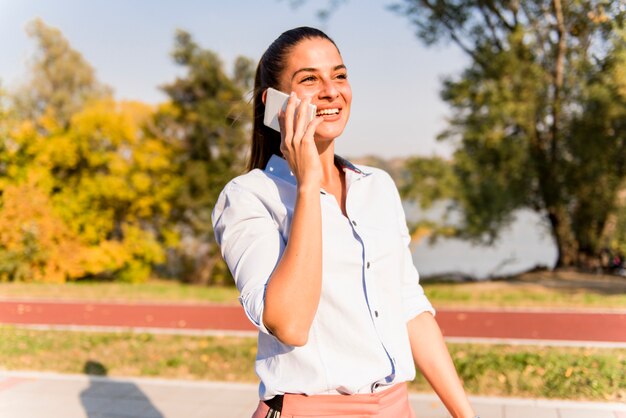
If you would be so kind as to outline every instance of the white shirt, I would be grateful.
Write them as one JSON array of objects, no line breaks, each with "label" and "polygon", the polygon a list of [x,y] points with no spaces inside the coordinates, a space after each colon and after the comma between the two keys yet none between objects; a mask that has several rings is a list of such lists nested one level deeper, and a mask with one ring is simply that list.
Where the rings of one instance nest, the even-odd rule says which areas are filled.
[{"label": "white shirt", "polygon": [[410,239],[400,198],[394,182],[386,172],[372,167],[356,166],[336,156],[346,175],[346,217],[332,194],[320,191],[322,218],[322,286],[320,302],[311,327],[307,344],[301,347],[285,345],[273,336],[262,323],[265,287],[286,246],[296,199],[296,180],[284,159],[273,155],[264,170],[255,169],[230,181],[220,195],[212,214],[215,236],[240,292],[240,301],[248,317],[259,329],[257,355],[255,369],[261,381],[259,392],[261,399],[269,399],[282,393],[335,394],[370,393],[396,383],[413,380],[416,375],[405,322],[425,311],[435,312],[422,289],[408,246]]}]

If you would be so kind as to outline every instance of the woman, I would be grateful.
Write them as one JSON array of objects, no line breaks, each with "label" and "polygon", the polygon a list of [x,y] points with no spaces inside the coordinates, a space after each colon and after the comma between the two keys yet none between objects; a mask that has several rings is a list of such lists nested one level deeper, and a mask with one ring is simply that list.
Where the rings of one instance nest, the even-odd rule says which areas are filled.
[{"label": "woman", "polygon": [[[240,301],[248,317],[259,329],[256,371],[260,378],[260,403],[252,418],[270,417],[315,416],[333,417],[364,416],[392,418],[412,418],[405,382],[414,379],[416,363],[454,417],[466,418],[474,416],[433,315],[434,311],[424,294],[408,246],[410,240],[399,195],[391,178],[383,170],[362,166],[356,166],[334,154],[334,141],[343,131],[349,118],[352,95],[346,69],[335,43],[318,29],[303,27],[287,31],[273,42],[260,60],[255,77],[253,138],[249,172],[232,180],[222,191],[212,215],[216,238],[241,294]],[[270,87],[291,94],[286,110],[280,114],[281,134],[263,125],[266,91]],[[307,125],[305,111],[310,103],[317,105],[317,116]]]}]

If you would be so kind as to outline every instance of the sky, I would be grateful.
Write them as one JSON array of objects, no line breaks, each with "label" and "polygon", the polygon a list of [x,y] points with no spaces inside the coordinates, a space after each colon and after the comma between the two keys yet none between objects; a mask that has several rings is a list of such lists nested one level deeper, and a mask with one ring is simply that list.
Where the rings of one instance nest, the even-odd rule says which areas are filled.
[{"label": "sky", "polygon": [[25,25],[38,16],[47,24],[59,28],[70,42],[95,68],[98,79],[113,88],[117,99],[138,100],[154,104],[167,100],[158,87],[184,74],[183,69],[175,65],[170,56],[176,29],[185,29],[201,47],[212,50],[220,56],[228,74],[236,57],[243,54],[257,62],[269,44],[284,31],[297,26],[315,26],[325,31],[337,43],[348,70],[353,93],[351,117],[344,134],[336,140],[336,153],[351,157],[374,155],[384,158],[438,155],[448,157],[452,151],[451,144],[436,142],[436,135],[445,128],[449,108],[439,97],[442,77],[458,75],[469,61],[454,45],[425,47],[416,37],[408,19],[388,10],[386,6],[399,0],[347,0],[325,23],[319,20],[315,12],[328,2],[310,0],[295,8],[290,0],[131,0],[0,0],[0,81],[5,88],[12,88],[25,80],[27,64],[34,51],[34,43],[26,36]]}]

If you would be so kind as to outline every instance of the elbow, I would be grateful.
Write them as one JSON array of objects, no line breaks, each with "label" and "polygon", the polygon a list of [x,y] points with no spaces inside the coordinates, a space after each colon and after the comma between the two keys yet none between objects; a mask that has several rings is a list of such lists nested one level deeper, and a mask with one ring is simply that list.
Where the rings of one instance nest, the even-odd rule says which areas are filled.
[{"label": "elbow", "polygon": [[272,321],[267,321],[264,317],[264,322],[265,326],[270,332],[274,336],[283,344],[296,347],[300,347],[307,344],[309,335],[309,327],[305,326],[301,324],[297,324],[292,321],[281,321],[277,323],[273,323]]},{"label": "elbow", "polygon": [[274,334],[278,340],[282,343],[286,345],[297,347],[301,347],[307,344],[308,340],[308,333],[283,331],[276,334]]}]

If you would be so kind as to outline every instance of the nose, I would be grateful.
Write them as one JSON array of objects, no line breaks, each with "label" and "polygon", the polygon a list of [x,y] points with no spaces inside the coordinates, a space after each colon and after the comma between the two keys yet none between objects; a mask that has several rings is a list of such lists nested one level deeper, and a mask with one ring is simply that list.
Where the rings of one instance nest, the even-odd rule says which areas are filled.
[{"label": "nose", "polygon": [[333,82],[333,80],[329,79],[324,79],[321,87],[322,87],[319,93],[320,98],[325,99],[332,99],[336,98],[339,94],[337,87]]}]

